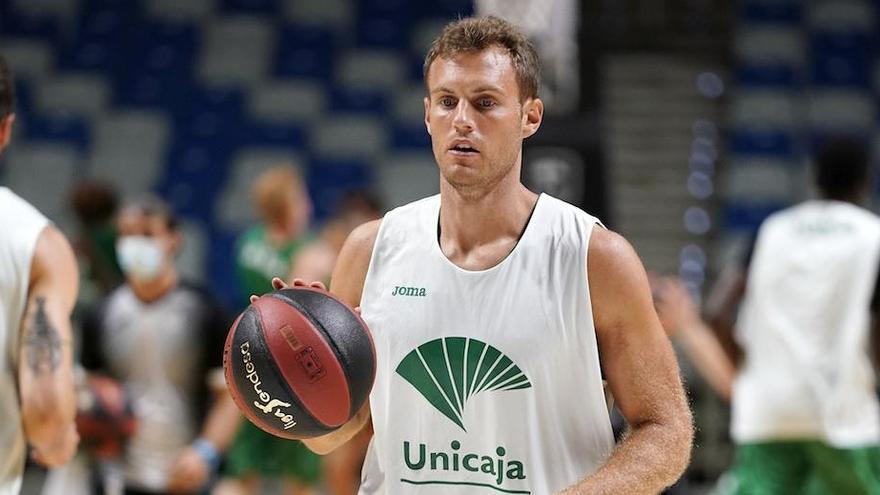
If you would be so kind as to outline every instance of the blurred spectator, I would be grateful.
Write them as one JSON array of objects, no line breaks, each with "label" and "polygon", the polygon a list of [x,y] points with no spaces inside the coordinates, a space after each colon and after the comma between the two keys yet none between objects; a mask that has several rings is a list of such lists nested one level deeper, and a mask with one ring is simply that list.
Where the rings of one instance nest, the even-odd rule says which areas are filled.
[{"label": "blurred spectator", "polygon": [[87,308],[119,285],[124,280],[116,257],[115,244],[116,240],[115,217],[118,205],[117,193],[111,185],[95,181],[86,181],[78,184],[72,190],[70,200],[72,208],[76,216],[79,230],[74,240],[74,248],[80,260],[81,280],[80,306]]},{"label": "blurred spectator", "polygon": [[[297,254],[312,238],[307,232],[311,209],[311,203],[300,173],[291,165],[280,165],[267,170],[255,180],[252,191],[252,200],[262,223],[243,234],[239,242],[237,254],[237,267],[244,294],[262,294],[272,290],[271,279],[289,273],[292,261]],[[272,479],[280,479],[284,494],[303,494],[312,492],[311,487],[318,483],[321,475],[321,459],[300,442],[281,439],[264,432],[248,421],[244,421],[230,449],[227,466],[229,476],[234,478],[223,483],[222,494],[258,493],[263,483]]]},{"label": "blurred spectator", "polygon": [[229,322],[225,312],[207,292],[181,281],[174,260],[182,242],[176,219],[168,207],[157,199],[145,199],[127,205],[117,217],[117,253],[127,282],[110,294],[84,323],[82,362],[86,369],[100,371],[121,382],[130,394],[138,426],[125,448],[121,461],[126,494],[157,493],[202,493],[206,488],[225,448],[236,430],[240,415],[225,390],[221,369],[223,346]]},{"label": "blurred spectator", "polygon": [[[743,357],[732,386],[733,417],[731,431],[737,446],[735,475],[738,493],[874,493],[880,491],[880,409],[875,389],[876,377],[870,362],[869,343],[880,318],[878,286],[880,266],[880,219],[861,206],[870,191],[870,168],[867,148],[856,139],[831,139],[822,148],[815,161],[815,177],[821,198],[804,202],[769,217],[760,228],[746,279],[729,286],[744,288],[735,336]],[[684,290],[673,282],[658,287],[658,309],[669,334],[690,342],[685,349],[710,382],[721,375],[713,371],[730,365],[712,361],[726,361]],[[715,382],[724,390],[723,377]],[[734,297],[725,306],[735,306]]]},{"label": "blurred spectator", "polygon": [[252,202],[262,223],[244,233],[240,239],[237,250],[237,265],[239,277],[245,294],[262,294],[271,290],[271,277],[282,276],[289,272],[292,258],[310,239],[307,235],[312,206],[300,173],[291,165],[281,165],[268,170],[256,178],[252,188]]},{"label": "blurred spectator", "polygon": [[344,195],[337,206],[334,214],[325,224],[315,241],[308,244],[294,257],[289,279],[299,278],[309,281],[321,281],[328,284],[337,256],[350,232],[363,223],[380,218],[382,214],[380,202],[376,197],[369,193],[361,191],[353,191]]}]

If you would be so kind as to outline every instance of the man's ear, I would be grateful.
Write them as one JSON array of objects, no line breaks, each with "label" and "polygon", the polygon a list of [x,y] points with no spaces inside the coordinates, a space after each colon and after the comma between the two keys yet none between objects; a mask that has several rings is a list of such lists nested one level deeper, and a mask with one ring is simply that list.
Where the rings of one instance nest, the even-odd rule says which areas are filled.
[{"label": "man's ear", "polygon": [[539,98],[531,98],[524,103],[523,111],[522,132],[522,136],[524,139],[529,137],[536,133],[542,123],[544,110],[544,106],[543,101]]},{"label": "man's ear", "polygon": [[0,151],[2,151],[8,144],[11,139],[12,134],[12,130],[13,124],[15,120],[15,113],[10,113],[4,118],[0,122]]},{"label": "man's ear", "polygon": [[430,100],[427,96],[423,98],[424,110],[424,121],[427,131],[429,135],[431,134],[430,123]]},{"label": "man's ear", "polygon": [[183,247],[184,241],[183,235],[180,229],[180,226],[178,226],[170,233],[170,255],[171,259],[178,257],[181,253]]}]

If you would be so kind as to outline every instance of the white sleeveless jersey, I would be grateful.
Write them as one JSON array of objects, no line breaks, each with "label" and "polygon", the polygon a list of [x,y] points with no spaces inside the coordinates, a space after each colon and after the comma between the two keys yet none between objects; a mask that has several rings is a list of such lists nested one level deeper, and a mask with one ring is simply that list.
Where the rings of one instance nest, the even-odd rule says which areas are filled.
[{"label": "white sleeveless jersey", "polygon": [[745,352],[745,360],[734,386],[732,428],[733,439],[741,443],[788,439],[818,439],[838,447],[854,447],[880,443],[880,410],[874,388],[875,378],[869,358],[870,304],[877,280],[880,255],[880,219],[866,210],[847,203],[831,201],[810,201],[771,216],[760,229],[748,278],[746,294],[738,321],[738,339]]},{"label": "white sleeveless jersey", "polygon": [[32,256],[39,235],[47,224],[47,219],[29,204],[4,187],[0,187],[0,419],[0,491],[0,495],[10,495],[19,493],[26,450],[26,445],[21,422],[18,386],[18,372],[20,331],[28,290]]},{"label": "white sleeveless jersey", "polygon": [[599,468],[615,447],[604,394],[587,280],[587,247],[596,219],[569,204],[541,194],[521,239],[511,253],[495,267],[480,271],[464,271],[446,258],[438,245],[439,195],[390,211],[381,222],[362,296],[362,314],[374,336],[378,362],[376,381],[370,397],[374,435],[363,470],[361,494],[433,494],[516,493],[549,494],[572,485]]}]

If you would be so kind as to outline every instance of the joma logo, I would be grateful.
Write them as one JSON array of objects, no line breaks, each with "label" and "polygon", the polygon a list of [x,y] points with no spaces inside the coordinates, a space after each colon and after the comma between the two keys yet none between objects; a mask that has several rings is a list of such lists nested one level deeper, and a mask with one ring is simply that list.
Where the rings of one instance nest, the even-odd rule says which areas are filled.
[{"label": "joma logo", "polygon": [[403,296],[422,297],[426,296],[426,288],[409,287],[399,286],[394,286],[391,296]]}]

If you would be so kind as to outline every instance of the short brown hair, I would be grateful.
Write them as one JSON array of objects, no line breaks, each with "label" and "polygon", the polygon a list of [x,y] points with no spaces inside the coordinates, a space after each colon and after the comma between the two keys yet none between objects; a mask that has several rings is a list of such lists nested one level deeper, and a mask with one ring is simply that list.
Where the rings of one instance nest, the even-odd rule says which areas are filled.
[{"label": "short brown hair", "polygon": [[424,63],[423,72],[426,87],[428,82],[428,73],[433,62],[438,58],[448,59],[458,54],[478,52],[494,46],[498,46],[508,51],[517,79],[521,101],[537,97],[540,83],[540,63],[535,49],[531,42],[512,24],[495,16],[463,18],[447,24],[440,35],[432,43]]},{"label": "short brown hair", "polygon": [[265,221],[272,221],[281,217],[288,206],[288,198],[302,190],[304,186],[302,178],[297,168],[291,164],[279,164],[268,169],[259,175],[254,181],[251,192],[254,207],[261,218]]},{"label": "short brown hair", "polygon": [[15,89],[13,83],[12,75],[8,65],[4,57],[0,54],[0,119],[3,119],[14,112],[15,108]]}]

